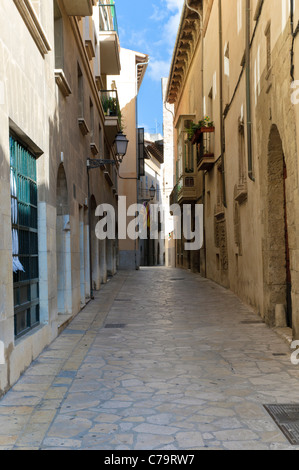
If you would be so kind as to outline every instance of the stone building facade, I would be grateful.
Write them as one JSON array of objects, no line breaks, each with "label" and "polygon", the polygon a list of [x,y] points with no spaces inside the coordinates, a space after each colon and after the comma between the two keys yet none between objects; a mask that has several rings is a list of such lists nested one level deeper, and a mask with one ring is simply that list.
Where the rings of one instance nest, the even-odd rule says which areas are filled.
[{"label": "stone building facade", "polygon": [[162,194],[162,203],[165,209],[165,254],[164,258],[166,267],[175,267],[175,249],[173,236],[174,226],[173,219],[168,210],[171,192],[172,194],[174,183],[173,179],[174,171],[174,134],[173,124],[174,114],[174,108],[173,104],[166,103],[165,101],[168,79],[164,76],[161,82],[163,106],[163,158],[164,162],[162,166],[162,177],[163,181]]},{"label": "stone building facade", "polygon": [[[185,252],[177,242],[177,265],[199,269],[202,274],[231,289],[256,310],[269,325],[290,328],[294,338],[299,338],[298,259],[298,158],[297,151],[299,130],[298,99],[298,26],[299,13],[293,0],[231,0],[229,9],[223,7],[223,2],[215,0],[188,0],[184,5],[169,78],[166,101],[175,105],[175,136],[177,171],[175,184],[181,181],[172,194],[172,201],[187,202],[204,205],[204,244],[199,254]],[[203,129],[195,134],[191,128],[193,122]],[[188,159],[189,169],[181,164],[183,154]],[[205,116],[212,128],[202,128]]]},{"label": "stone building facade", "polygon": [[[1,192],[0,215],[0,396],[12,385],[31,362],[59,333],[64,327],[86,304],[108,277],[115,275],[118,264],[118,240],[99,240],[94,231],[99,218],[95,214],[96,207],[102,203],[112,204],[117,214],[117,167],[114,140],[121,127],[121,117],[117,90],[106,77],[121,74],[120,49],[115,6],[109,1],[81,0],[4,0],[0,6],[0,117],[1,129],[0,142]],[[90,162],[95,159],[111,160],[115,163],[92,168]]]}]

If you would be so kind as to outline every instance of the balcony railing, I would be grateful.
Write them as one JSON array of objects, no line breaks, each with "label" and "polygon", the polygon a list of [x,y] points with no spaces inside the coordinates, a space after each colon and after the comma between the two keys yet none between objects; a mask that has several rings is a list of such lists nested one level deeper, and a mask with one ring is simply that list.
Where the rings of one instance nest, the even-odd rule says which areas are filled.
[{"label": "balcony railing", "polygon": [[101,100],[105,116],[119,117],[117,118],[121,121],[121,113],[119,103],[117,90],[101,90]]},{"label": "balcony railing", "polygon": [[99,3],[100,13],[100,31],[115,31],[119,37],[118,25],[117,21],[116,8],[114,4],[105,4],[101,2]]},{"label": "balcony railing", "polygon": [[194,134],[192,143],[197,146],[197,166],[198,170],[206,171],[210,171],[213,167],[215,162],[214,148],[215,148],[215,127],[203,127],[205,128],[198,129],[196,133]]},{"label": "balcony railing", "polygon": [[116,135],[122,128],[122,117],[118,97],[117,90],[103,90],[99,93],[101,93],[101,101],[103,109],[105,116],[105,131],[106,137],[110,145],[113,145],[114,140]]}]

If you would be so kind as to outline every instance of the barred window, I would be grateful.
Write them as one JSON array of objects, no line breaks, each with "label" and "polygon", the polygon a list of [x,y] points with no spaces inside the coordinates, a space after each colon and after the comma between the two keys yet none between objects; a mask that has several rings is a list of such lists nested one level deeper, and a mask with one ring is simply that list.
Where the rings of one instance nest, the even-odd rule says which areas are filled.
[{"label": "barred window", "polygon": [[13,270],[15,336],[18,337],[26,333],[39,324],[39,292],[38,251],[38,224],[37,191],[36,159],[25,147],[12,137],[10,137],[10,165],[11,205]]}]

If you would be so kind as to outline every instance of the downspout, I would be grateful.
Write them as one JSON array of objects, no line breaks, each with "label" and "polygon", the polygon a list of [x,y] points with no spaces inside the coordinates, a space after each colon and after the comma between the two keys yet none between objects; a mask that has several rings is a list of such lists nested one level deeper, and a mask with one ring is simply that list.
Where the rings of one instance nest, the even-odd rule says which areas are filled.
[{"label": "downspout", "polygon": [[294,68],[295,70],[294,61],[294,48],[295,40],[297,36],[299,33],[299,22],[298,22],[296,27],[294,30],[294,11],[295,9],[294,0],[290,0],[290,12],[291,32],[292,38],[291,57],[291,68],[290,72],[293,83],[295,81],[294,74]]},{"label": "downspout", "polygon": [[251,100],[251,88],[250,65],[250,46],[251,42],[250,33],[250,19],[251,7],[250,0],[246,0],[246,97],[247,119],[247,142],[248,164],[248,175],[251,180],[256,181],[253,175],[252,156],[252,123]]},{"label": "downspout", "polygon": [[[204,105],[204,48],[203,25],[203,15],[197,10],[192,7],[188,4],[188,0],[185,0],[185,4],[187,8],[196,13],[197,13],[200,19],[201,44],[201,69],[202,93],[201,97],[202,99],[202,120],[204,117],[205,112]],[[205,172],[203,172],[203,187],[202,191],[203,215],[203,221],[205,221]],[[203,243],[204,249],[204,254],[205,278],[206,276],[206,243],[205,226],[205,222],[204,224],[203,231],[204,245]]]},{"label": "downspout", "polygon": [[222,31],[222,7],[221,0],[218,0],[219,22],[219,68],[220,90],[220,128],[221,150],[221,163],[222,169],[223,199],[223,203],[224,207],[227,207],[226,195],[225,172],[225,164],[224,160],[225,146],[224,121],[223,108],[223,63],[222,52],[223,48]]},{"label": "downspout", "polygon": [[295,41],[294,34],[294,4],[293,0],[290,0],[290,15],[291,31],[292,39],[291,58],[291,70],[290,70],[292,81],[294,81],[294,39]]},{"label": "downspout", "polygon": [[88,213],[89,233],[89,263],[90,287],[90,297],[93,301],[94,297],[93,288],[92,274],[93,270],[92,263],[93,262],[92,257],[92,243],[91,224],[92,220],[91,219],[91,202],[90,185],[90,181],[89,168],[87,165],[87,171],[88,191]]}]

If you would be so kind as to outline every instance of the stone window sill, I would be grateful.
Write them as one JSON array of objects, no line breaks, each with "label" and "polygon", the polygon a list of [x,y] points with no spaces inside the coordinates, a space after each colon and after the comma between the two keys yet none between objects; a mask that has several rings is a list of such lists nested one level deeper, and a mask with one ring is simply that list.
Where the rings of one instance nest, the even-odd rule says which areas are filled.
[{"label": "stone window sill", "polygon": [[88,127],[84,118],[78,118],[78,121],[79,127],[83,136],[86,136],[90,131]]},{"label": "stone window sill", "polygon": [[64,97],[68,97],[72,92],[69,84],[62,69],[56,69],[55,72],[55,78],[56,82]]}]

